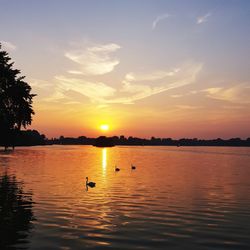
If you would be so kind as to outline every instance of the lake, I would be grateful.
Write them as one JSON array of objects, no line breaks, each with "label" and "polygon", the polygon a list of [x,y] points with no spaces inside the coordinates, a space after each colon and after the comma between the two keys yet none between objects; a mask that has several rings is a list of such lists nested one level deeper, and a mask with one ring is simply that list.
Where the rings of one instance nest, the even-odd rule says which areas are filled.
[{"label": "lake", "polygon": [[[41,146],[37,147],[21,147],[12,152],[0,152],[0,249],[160,249],[250,249],[250,148],[214,147],[128,147],[98,148],[90,146]],[[86,176],[91,181],[96,182],[96,187],[86,189]],[[122,170],[114,172],[115,164]],[[136,170],[131,170],[131,163],[136,165]]]}]

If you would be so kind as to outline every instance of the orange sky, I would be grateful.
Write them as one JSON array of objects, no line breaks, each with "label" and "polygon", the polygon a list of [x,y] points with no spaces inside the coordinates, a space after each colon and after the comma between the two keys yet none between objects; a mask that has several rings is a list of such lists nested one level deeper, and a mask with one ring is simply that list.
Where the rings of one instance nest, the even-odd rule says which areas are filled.
[{"label": "orange sky", "polygon": [[98,136],[105,133],[99,129],[101,124],[108,124],[111,129],[104,134],[144,137],[150,138],[150,136],[180,138],[184,137],[215,138],[250,137],[250,59],[249,55],[250,49],[249,17],[250,3],[241,0],[240,4],[227,1],[220,5],[213,1],[191,1],[185,5],[178,1],[125,1],[117,2],[109,1],[104,4],[97,1],[78,1],[74,5],[68,1],[45,1],[30,4],[16,1],[16,7],[14,11],[10,3],[6,2],[0,12],[1,43],[15,62],[15,67],[20,68],[37,96],[34,100],[34,107],[36,114],[31,128],[43,133],[48,137],[69,136]]}]

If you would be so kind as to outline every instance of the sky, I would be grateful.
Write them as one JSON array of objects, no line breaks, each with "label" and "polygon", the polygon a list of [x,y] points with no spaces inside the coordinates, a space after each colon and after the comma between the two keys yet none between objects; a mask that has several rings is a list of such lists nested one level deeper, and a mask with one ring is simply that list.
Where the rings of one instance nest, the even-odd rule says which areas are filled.
[{"label": "sky", "polygon": [[[80,136],[119,135],[143,137],[202,138],[215,138],[250,137],[250,1],[246,0],[105,0],[45,0],[41,1],[25,0],[0,0],[0,42],[15,63],[14,66],[22,71],[36,96],[34,100],[35,114],[31,128],[45,134],[48,138],[61,136]],[[109,125],[109,131],[100,131],[99,127],[105,124]]]}]

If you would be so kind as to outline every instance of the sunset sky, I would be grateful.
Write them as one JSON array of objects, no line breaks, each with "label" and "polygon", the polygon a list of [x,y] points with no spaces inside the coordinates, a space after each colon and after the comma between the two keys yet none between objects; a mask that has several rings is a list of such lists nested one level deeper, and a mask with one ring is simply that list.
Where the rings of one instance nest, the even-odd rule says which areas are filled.
[{"label": "sunset sky", "polygon": [[105,0],[46,0],[40,1],[0,0],[0,40],[4,49],[8,51],[17,68],[21,69],[23,74],[37,96],[34,100],[34,107],[36,114],[31,128],[43,133],[48,137],[67,136],[97,136],[103,134],[98,128],[102,125],[109,125],[106,135],[119,135],[145,137],[165,137],[180,138],[184,137],[213,138],[250,137],[250,1],[244,0],[181,0]]}]

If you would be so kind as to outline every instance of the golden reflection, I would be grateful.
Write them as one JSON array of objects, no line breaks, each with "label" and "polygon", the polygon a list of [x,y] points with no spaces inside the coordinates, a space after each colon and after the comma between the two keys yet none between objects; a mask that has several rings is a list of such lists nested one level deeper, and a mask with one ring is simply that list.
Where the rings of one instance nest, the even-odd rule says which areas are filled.
[{"label": "golden reflection", "polygon": [[107,159],[107,148],[103,148],[102,151],[102,165],[103,175],[106,175]]}]

